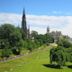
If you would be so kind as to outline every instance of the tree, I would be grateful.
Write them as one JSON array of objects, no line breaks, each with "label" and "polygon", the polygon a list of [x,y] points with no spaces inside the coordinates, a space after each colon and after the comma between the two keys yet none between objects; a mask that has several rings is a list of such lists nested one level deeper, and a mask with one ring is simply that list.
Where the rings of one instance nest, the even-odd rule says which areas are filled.
[{"label": "tree", "polygon": [[66,59],[66,53],[64,49],[65,48],[58,46],[60,47],[58,47],[54,49],[54,48],[50,50],[50,62],[52,65],[52,62],[56,62],[60,67],[64,65],[65,65]]},{"label": "tree", "polygon": [[21,30],[17,28],[10,24],[3,24],[5,25],[1,25],[0,28],[0,44],[1,50],[2,48],[4,52],[4,49],[12,49],[8,51],[11,51],[15,46],[17,50],[20,50],[21,46],[21,41],[22,37],[21,39],[22,35],[20,31]]},{"label": "tree", "polygon": [[68,48],[72,46],[71,42],[69,42],[69,39],[64,36],[62,36],[57,42],[57,44],[60,46],[64,46],[62,47]]},{"label": "tree", "polygon": [[54,40],[53,36],[49,33],[50,34],[45,34],[44,36],[46,45],[47,44],[55,42],[54,41]]},{"label": "tree", "polygon": [[38,34],[38,32],[36,31],[32,31],[31,33],[31,37],[35,39]]}]

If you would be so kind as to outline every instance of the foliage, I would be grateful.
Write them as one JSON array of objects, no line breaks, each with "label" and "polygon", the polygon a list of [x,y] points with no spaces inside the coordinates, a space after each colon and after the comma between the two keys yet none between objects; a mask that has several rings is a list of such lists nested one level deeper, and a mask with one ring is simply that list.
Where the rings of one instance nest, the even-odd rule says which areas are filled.
[{"label": "foliage", "polygon": [[[17,47],[15,48],[21,50],[18,48],[21,48],[21,36],[22,38],[20,31],[20,29],[13,26],[14,25],[8,24],[3,24],[5,25],[1,25],[0,28],[0,48],[4,50],[5,48],[6,50],[7,51],[7,50],[10,51],[7,49],[11,49],[11,50],[15,47]],[[5,54],[9,52],[4,52],[4,53],[1,54],[3,54],[6,53]],[[6,55],[4,55],[4,56],[5,56]]]},{"label": "foliage", "polygon": [[45,42],[46,44],[51,43],[55,42],[54,41],[54,39],[51,34],[45,34]]},{"label": "foliage", "polygon": [[4,57],[8,58],[11,54],[11,52],[12,54],[11,49],[10,49],[4,48],[6,49],[2,49],[1,54],[1,58],[5,58]]},{"label": "foliage", "polygon": [[64,65],[65,65],[66,62],[71,62],[72,60],[72,48],[69,48],[67,49],[61,46],[56,47],[58,48],[52,48],[50,51],[50,62],[52,65],[52,62],[56,62],[60,67]]},{"label": "foliage", "polygon": [[38,35],[35,37],[35,41],[37,41],[41,44],[39,45],[47,44],[55,42],[54,41],[53,37],[49,34],[41,35],[42,34]]},{"label": "foliage", "polygon": [[32,31],[31,34],[32,38],[33,36],[35,39],[38,34],[38,32],[34,31]]},{"label": "foliage", "polygon": [[57,43],[59,46],[64,46],[62,47],[68,48],[72,46],[72,45],[67,38],[62,37],[62,38],[59,39]]}]

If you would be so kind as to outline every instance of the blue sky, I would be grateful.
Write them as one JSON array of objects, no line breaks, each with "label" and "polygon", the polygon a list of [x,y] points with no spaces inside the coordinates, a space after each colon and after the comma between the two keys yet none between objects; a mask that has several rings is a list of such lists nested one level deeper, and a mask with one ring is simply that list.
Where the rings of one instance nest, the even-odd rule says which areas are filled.
[{"label": "blue sky", "polygon": [[21,13],[23,8],[24,6],[26,10],[27,15],[28,14],[32,14],[43,15],[72,15],[72,0],[0,0],[0,12],[14,13]]},{"label": "blue sky", "polygon": [[46,33],[46,29],[48,25],[49,26],[51,31],[60,31],[64,34],[69,35],[71,38],[72,36],[72,0],[0,0],[0,25],[5,23],[9,23],[14,25],[17,26],[21,26],[22,15],[23,9],[24,7],[26,12],[26,17],[27,25],[29,25],[31,30],[35,30],[39,32],[37,33],[42,33],[42,34]]}]

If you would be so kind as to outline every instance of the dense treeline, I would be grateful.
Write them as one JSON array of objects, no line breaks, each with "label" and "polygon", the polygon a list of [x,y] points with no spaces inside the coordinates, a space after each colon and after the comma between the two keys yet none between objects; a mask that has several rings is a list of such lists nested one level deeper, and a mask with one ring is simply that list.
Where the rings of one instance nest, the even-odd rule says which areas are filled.
[{"label": "dense treeline", "polygon": [[20,54],[20,51],[22,39],[21,36],[22,38],[20,29],[13,26],[14,25],[7,24],[3,24],[5,25],[1,25],[0,28],[0,45],[1,55],[2,59],[4,57],[9,57],[11,53],[18,54]]},{"label": "dense treeline", "polygon": [[0,26],[0,57],[5,58],[3,57],[8,57],[13,54],[16,55],[17,55],[21,54],[21,50],[26,49],[30,51],[30,52],[35,49],[39,47],[44,44],[45,44],[49,45],[47,44],[52,43],[54,42],[54,39],[52,35],[51,34],[47,34],[41,35],[43,34],[38,34],[38,32],[34,31],[32,31],[29,37],[29,38],[24,39],[22,29],[18,27],[16,27],[10,24],[4,24]]},{"label": "dense treeline", "polygon": [[45,44],[45,45],[49,45],[51,43],[55,43],[57,44],[57,48],[52,48],[50,51],[50,63],[53,64],[54,62],[58,65],[60,66],[58,67],[64,66],[66,62],[72,62],[72,45],[70,41],[70,38],[67,36],[62,35],[61,32],[57,31],[50,32],[50,31],[47,27],[47,33],[45,34],[38,34],[38,32],[34,31],[31,32],[27,38],[23,37],[24,36],[26,35],[23,35],[23,33],[22,29],[18,27],[16,27],[10,24],[4,24],[0,26],[0,56],[3,60],[3,58],[7,58],[11,56],[12,55],[20,55],[23,49],[24,50],[29,50],[27,51],[31,52],[35,49],[37,49],[41,46]]}]

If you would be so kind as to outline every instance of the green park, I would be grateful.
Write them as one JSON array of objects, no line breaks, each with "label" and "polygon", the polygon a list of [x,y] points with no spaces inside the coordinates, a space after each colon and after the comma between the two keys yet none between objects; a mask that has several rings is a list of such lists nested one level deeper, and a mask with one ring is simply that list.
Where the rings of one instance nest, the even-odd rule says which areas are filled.
[{"label": "green park", "polygon": [[[0,7],[3,7],[1,8],[0,9],[0,72],[72,72],[72,29],[71,31],[72,23],[72,15],[70,7],[72,7],[71,6],[67,8],[66,6],[72,5],[72,2],[60,1],[62,2],[54,1],[47,1],[45,0],[45,2],[41,0],[40,2],[37,0],[34,3],[34,0],[30,0],[30,3],[28,0],[24,1],[26,0],[17,1],[19,0],[14,1],[14,0],[12,2],[8,0],[7,3],[0,0]],[[5,12],[6,13],[1,13],[1,11]],[[12,11],[15,10],[15,13]],[[69,10],[70,8],[70,12],[68,12]],[[32,11],[33,9],[34,11],[34,12]],[[10,13],[7,12],[10,11]],[[21,10],[22,12],[20,13]],[[17,12],[18,10],[19,12]],[[22,10],[21,9],[22,7]],[[66,12],[63,12],[64,11]]]}]

